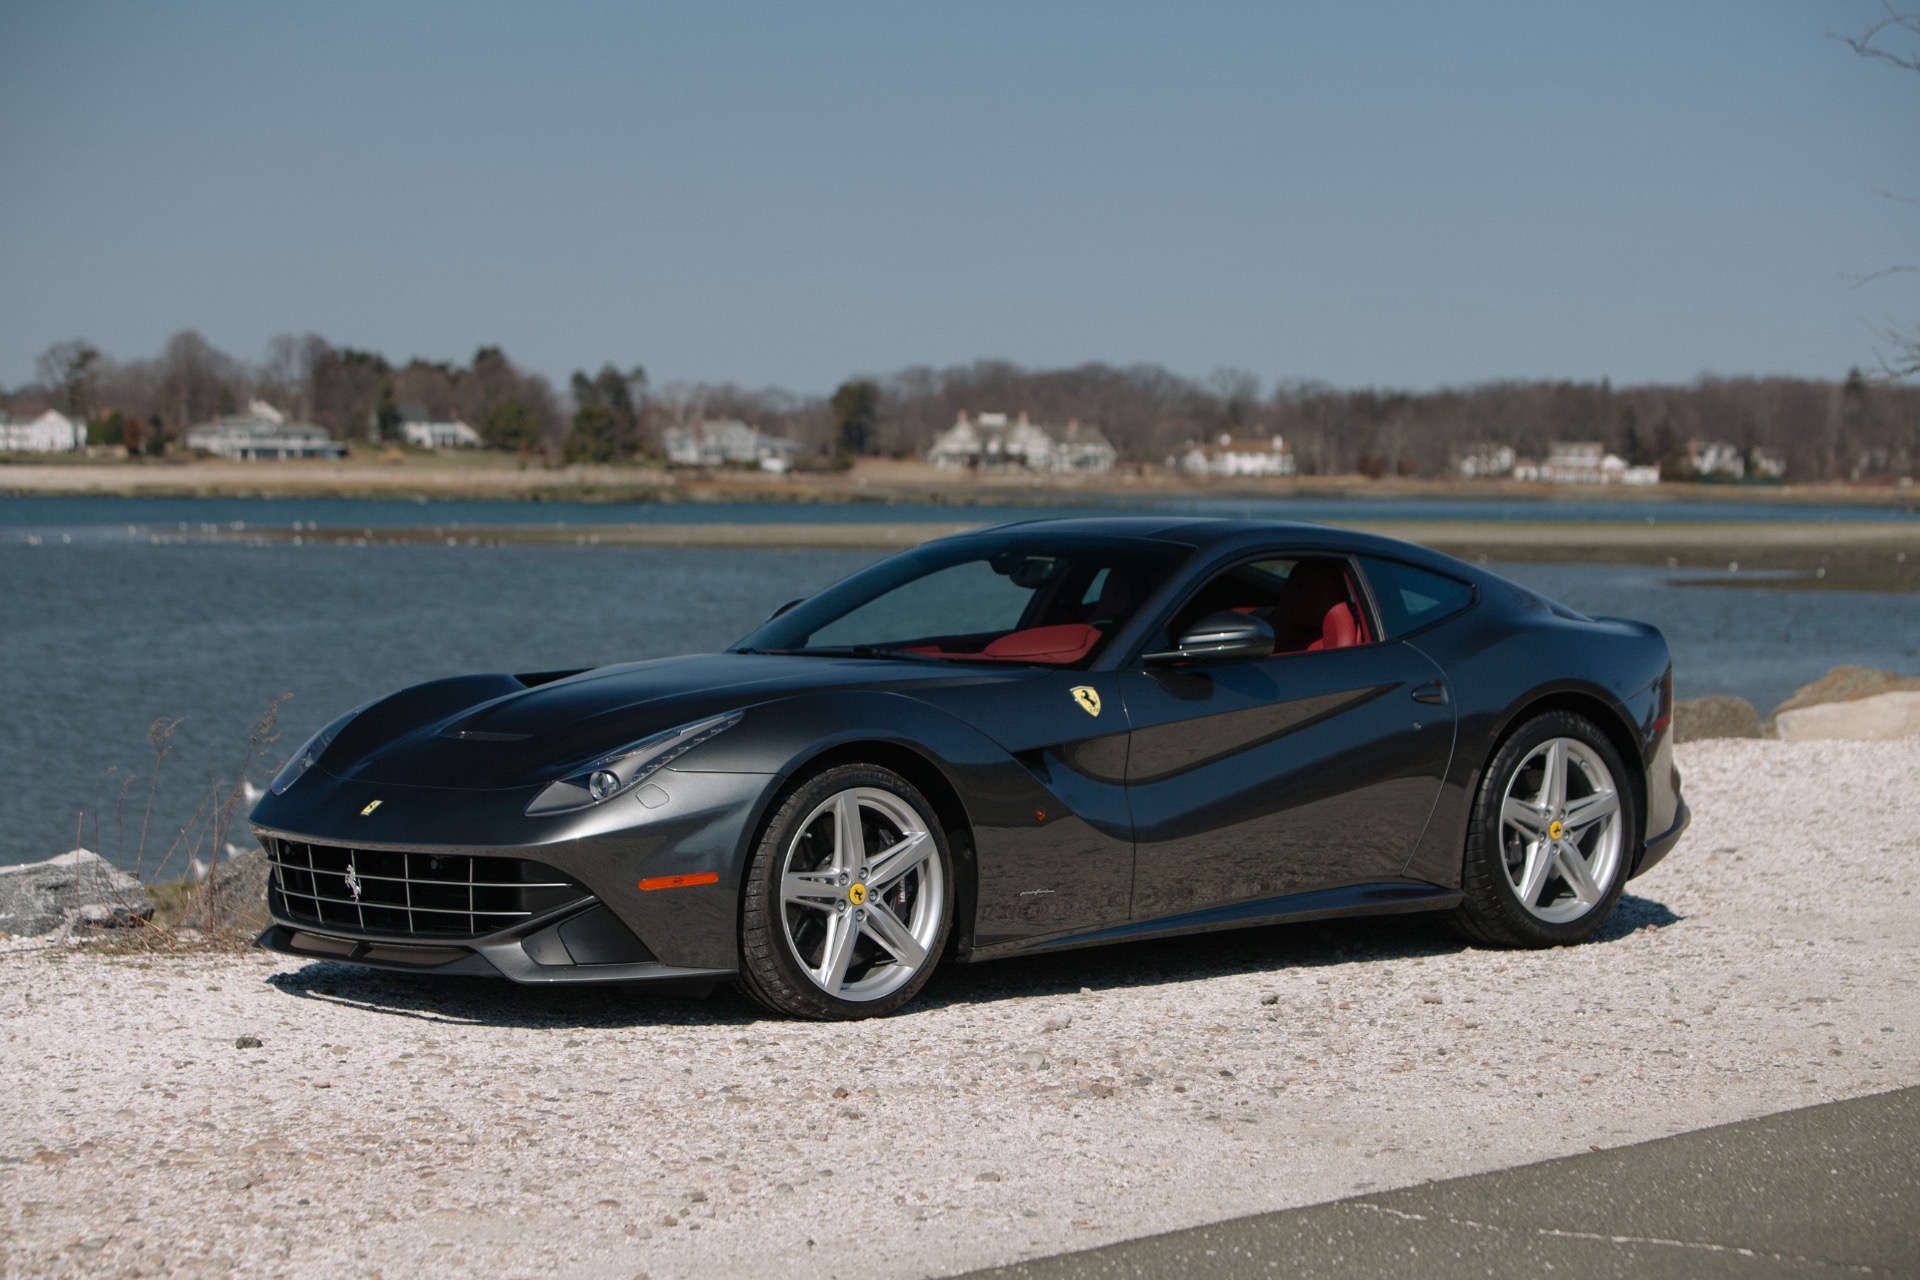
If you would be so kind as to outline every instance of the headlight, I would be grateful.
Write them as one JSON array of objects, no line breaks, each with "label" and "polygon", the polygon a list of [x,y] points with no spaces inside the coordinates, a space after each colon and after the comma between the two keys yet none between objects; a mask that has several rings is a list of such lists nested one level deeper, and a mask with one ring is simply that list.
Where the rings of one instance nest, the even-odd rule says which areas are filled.
[{"label": "headlight", "polygon": [[313,735],[283,766],[270,783],[270,789],[273,795],[281,795],[298,780],[312,766],[341,731],[359,714],[374,703],[370,701],[340,716]]},{"label": "headlight", "polygon": [[736,710],[659,733],[611,752],[545,788],[524,811],[530,816],[557,813],[586,808],[631,791],[650,775],[695,746],[740,723],[744,713]]}]

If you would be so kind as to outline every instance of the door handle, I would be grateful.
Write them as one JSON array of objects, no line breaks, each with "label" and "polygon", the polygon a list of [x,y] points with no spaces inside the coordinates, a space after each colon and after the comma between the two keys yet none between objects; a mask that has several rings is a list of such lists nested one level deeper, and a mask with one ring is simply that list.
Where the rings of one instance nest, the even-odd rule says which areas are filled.
[{"label": "door handle", "polygon": [[1439,680],[1430,680],[1414,687],[1411,694],[1415,701],[1428,704],[1445,704],[1448,700],[1444,684]]}]

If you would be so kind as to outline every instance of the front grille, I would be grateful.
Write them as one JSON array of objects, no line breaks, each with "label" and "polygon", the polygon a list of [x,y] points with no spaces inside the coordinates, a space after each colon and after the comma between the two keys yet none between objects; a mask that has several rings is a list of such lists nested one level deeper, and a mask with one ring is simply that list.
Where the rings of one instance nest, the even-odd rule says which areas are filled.
[{"label": "front grille", "polygon": [[444,938],[483,936],[561,906],[589,898],[588,892],[548,865],[517,858],[407,852],[344,847],[273,838],[266,845],[273,867],[271,908],[291,921],[367,933]]}]

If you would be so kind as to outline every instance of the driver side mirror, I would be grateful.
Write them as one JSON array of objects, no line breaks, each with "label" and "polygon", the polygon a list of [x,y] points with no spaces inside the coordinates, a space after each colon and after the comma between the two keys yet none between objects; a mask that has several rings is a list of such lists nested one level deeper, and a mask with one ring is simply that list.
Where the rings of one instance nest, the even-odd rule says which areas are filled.
[{"label": "driver side mirror", "polygon": [[1143,660],[1157,665],[1178,662],[1207,662],[1258,659],[1271,656],[1275,646],[1275,633],[1264,619],[1231,611],[1221,611],[1201,619],[1180,636],[1174,650],[1145,655]]}]

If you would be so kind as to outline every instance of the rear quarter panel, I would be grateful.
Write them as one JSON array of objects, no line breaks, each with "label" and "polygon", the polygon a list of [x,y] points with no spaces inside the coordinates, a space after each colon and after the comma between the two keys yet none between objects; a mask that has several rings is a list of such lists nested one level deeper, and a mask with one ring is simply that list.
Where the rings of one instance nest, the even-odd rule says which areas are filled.
[{"label": "rear quarter panel", "polygon": [[1458,713],[1456,750],[1431,823],[1408,865],[1407,874],[1451,887],[1459,885],[1464,842],[1475,791],[1493,754],[1511,731],[1548,706],[1569,704],[1600,723],[1618,747],[1640,797],[1645,835],[1666,830],[1673,820],[1678,797],[1669,785],[1671,732],[1662,721],[1661,682],[1669,666],[1668,648],[1658,630],[1646,624],[1614,619],[1582,621],[1555,614],[1539,598],[1491,574],[1472,573],[1480,597],[1468,611],[1408,637],[1446,672]]}]

